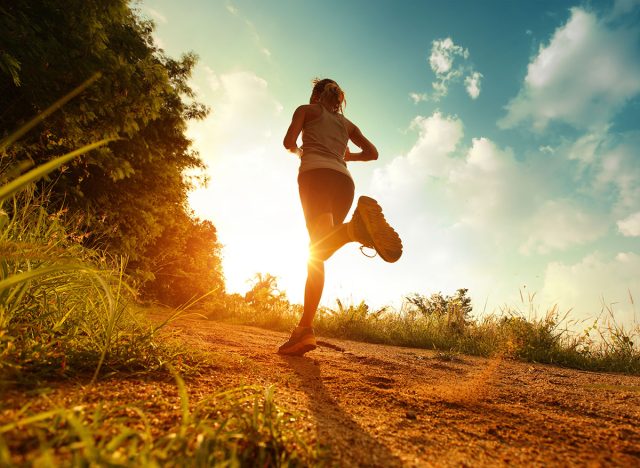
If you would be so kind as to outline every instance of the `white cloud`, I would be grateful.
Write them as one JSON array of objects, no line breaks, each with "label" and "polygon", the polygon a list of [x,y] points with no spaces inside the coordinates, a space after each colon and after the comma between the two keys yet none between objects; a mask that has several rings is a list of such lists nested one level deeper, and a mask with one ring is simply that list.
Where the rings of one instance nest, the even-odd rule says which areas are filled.
[{"label": "white cloud", "polygon": [[466,49],[453,43],[452,39],[448,37],[441,40],[436,40],[432,42],[432,48],[429,60],[430,65],[433,71],[438,75],[460,74],[458,70],[452,69],[454,58],[457,56],[467,59],[469,55],[468,49]]},{"label": "white cloud", "polygon": [[578,160],[585,164],[589,165],[597,162],[599,153],[600,153],[603,145],[609,137],[609,126],[607,125],[588,132],[577,139],[568,150],[567,157],[572,160]]},{"label": "white cloud", "polygon": [[624,236],[631,237],[640,237],[640,211],[638,211],[621,220],[617,222],[618,229]]},{"label": "white cloud", "polygon": [[410,94],[415,103],[425,100],[430,99],[434,101],[438,101],[447,95],[450,84],[459,81],[464,74],[468,74],[464,82],[468,93],[474,100],[480,95],[480,80],[482,76],[480,73],[476,72],[466,63],[469,58],[469,50],[460,46],[455,44],[451,38],[448,37],[443,39],[433,41],[431,51],[429,58],[429,64],[436,77],[436,81],[432,82],[432,87],[433,91],[431,95],[415,93]]},{"label": "white cloud", "polygon": [[467,76],[464,82],[467,92],[472,99],[476,99],[479,97],[481,89],[481,80],[483,76],[480,72],[474,72]]},{"label": "white cloud", "polygon": [[410,97],[414,103],[414,104],[418,104],[420,102],[429,100],[428,99],[428,94],[424,93],[417,93],[413,92],[409,94]]},{"label": "white cloud", "polygon": [[616,322],[627,327],[638,325],[639,316],[634,318],[635,306],[631,301],[630,296],[636,300],[640,295],[640,255],[632,252],[620,252],[611,256],[598,253],[589,254],[577,263],[552,262],[546,268],[543,288],[540,296],[550,303],[558,303],[562,310],[573,308],[571,316],[577,319],[593,319],[600,315],[603,305],[613,309]]},{"label": "white cloud", "polygon": [[[395,219],[410,258],[402,260],[410,275],[398,272],[392,280],[400,288],[403,283],[414,284],[420,276],[436,288],[454,285],[469,287],[473,298],[482,302],[489,297],[489,311],[513,296],[523,283],[536,288],[541,286],[548,258],[557,259],[556,266],[563,265],[561,259],[586,251],[597,242],[600,247],[610,242],[604,239],[610,232],[622,208],[612,209],[622,199],[630,199],[631,179],[623,183],[625,177],[637,177],[639,171],[632,166],[629,151],[636,143],[636,139],[621,140],[605,133],[583,138],[573,144],[561,144],[554,147],[542,146],[539,152],[516,156],[511,148],[501,146],[487,138],[472,138],[469,146],[464,143],[463,122],[458,118],[437,112],[427,117],[417,116],[410,127],[418,133],[413,147],[405,154],[394,157],[383,167],[374,171],[370,192]],[[603,161],[615,154],[624,154],[622,162],[605,171]],[[576,165],[584,163],[577,158],[580,150],[593,153],[584,156],[588,161],[585,171],[575,175]],[[574,189],[576,182],[590,188],[584,192]],[[573,305],[574,295],[570,294],[564,304]],[[599,298],[591,299],[591,307],[599,307]],[[551,289],[548,281],[546,291],[560,291]]]},{"label": "white cloud", "polygon": [[264,44],[262,38],[253,22],[242,15],[238,8],[230,3],[229,2],[226,6],[227,11],[232,15],[243,21],[252,36],[255,43],[257,47],[260,52],[266,59],[270,59],[272,54],[270,50]]},{"label": "white cloud", "polygon": [[640,160],[638,156],[638,148],[640,144],[640,132],[629,132],[618,134],[613,134],[599,131],[583,136],[571,149],[570,156],[580,160],[584,165],[583,171],[585,171],[583,191],[599,198],[612,200],[610,209],[616,217],[621,217],[640,206]]},{"label": "white cloud", "polygon": [[473,138],[470,146],[463,145],[463,124],[460,119],[437,112],[428,117],[415,117],[411,127],[418,132],[416,142],[406,155],[396,156],[382,168],[375,171],[370,191],[397,221],[406,250],[412,254],[404,261],[412,275],[397,274],[394,279],[401,286],[403,281],[412,285],[423,276],[429,287],[448,289],[459,287],[469,287],[474,298],[483,302],[490,295],[495,293],[502,302],[504,294],[517,292],[517,278],[502,278],[505,262],[511,261],[511,252],[516,251],[524,230],[522,213],[530,213],[536,202],[536,170],[517,161],[511,149],[500,147],[487,138]]},{"label": "white cloud", "polygon": [[206,81],[209,86],[209,89],[214,92],[218,91],[221,87],[221,83],[219,78],[213,70],[209,67],[205,65],[203,68],[206,76]]},{"label": "white cloud", "polygon": [[564,250],[572,246],[585,244],[594,241],[605,234],[608,227],[606,221],[596,214],[587,211],[571,200],[562,199],[560,200],[548,200],[542,204],[528,222],[530,234],[520,249],[522,253],[529,255],[534,253],[547,254],[553,251]]},{"label": "white cloud", "polygon": [[420,188],[428,177],[448,177],[452,162],[450,155],[459,143],[463,135],[463,126],[461,120],[455,117],[443,116],[439,111],[428,117],[418,116],[411,122],[411,129],[418,131],[418,139],[406,156],[398,156],[385,166],[374,171],[373,186],[375,191],[384,192],[398,192],[409,193]]},{"label": "white cloud", "polygon": [[[207,152],[203,153],[203,158],[211,160],[219,147],[232,147],[237,151],[241,152],[248,148],[261,145],[265,141],[259,136],[267,134],[273,129],[274,117],[280,114],[283,106],[270,95],[267,81],[251,72],[241,71],[216,75],[210,68],[204,67],[205,79],[211,87],[220,92],[211,104],[213,111],[205,122],[196,122],[190,127],[192,132],[200,139],[206,142]],[[251,133],[251,138],[246,137]]]},{"label": "white cloud", "polygon": [[640,5],[640,0],[615,0],[610,16],[611,19],[615,19],[632,12],[636,8]]},{"label": "white cloud", "polygon": [[568,22],[556,30],[548,45],[542,45],[529,65],[524,84],[517,96],[508,103],[506,116],[497,123],[503,128],[508,128],[531,121],[534,129],[541,131],[552,121],[566,122],[578,128],[589,128],[606,124],[615,113],[631,98],[640,92],[640,52],[638,48],[638,28],[616,28],[597,18],[595,14],[580,8],[573,8]]}]

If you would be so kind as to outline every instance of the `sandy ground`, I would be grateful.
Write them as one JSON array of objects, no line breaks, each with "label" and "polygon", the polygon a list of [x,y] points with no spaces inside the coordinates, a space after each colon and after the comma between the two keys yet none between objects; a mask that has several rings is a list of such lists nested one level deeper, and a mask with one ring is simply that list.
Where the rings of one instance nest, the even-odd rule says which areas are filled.
[{"label": "sandy ground", "polygon": [[[197,319],[183,318],[174,325],[185,340],[218,358],[200,376],[187,381],[192,400],[242,384],[276,385],[276,401],[286,409],[297,411],[301,416],[295,423],[306,442],[323,447],[332,464],[341,466],[640,466],[640,377],[577,371],[550,366],[456,355],[452,356],[424,350],[376,345],[321,338],[323,346],[303,357],[283,357],[274,352],[287,337],[282,333]],[[94,403],[115,394],[122,400],[141,404],[145,411],[157,412],[162,427],[162,415],[177,407],[175,383],[130,378],[126,380],[109,379],[89,389],[62,384],[47,391],[46,400],[66,405]],[[0,416],[23,404],[24,394],[9,392],[3,399]]]}]

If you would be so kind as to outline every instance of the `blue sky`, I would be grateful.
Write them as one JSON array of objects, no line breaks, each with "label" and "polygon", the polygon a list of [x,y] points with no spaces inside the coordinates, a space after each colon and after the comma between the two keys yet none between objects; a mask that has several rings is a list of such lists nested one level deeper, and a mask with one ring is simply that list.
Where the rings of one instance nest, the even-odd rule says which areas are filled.
[{"label": "blue sky", "polygon": [[297,160],[282,149],[281,141],[295,107],[307,101],[312,77],[330,77],[339,82],[347,94],[346,116],[356,123],[381,151],[377,162],[351,164],[357,192],[377,198],[405,241],[405,256],[393,266],[363,257],[352,244],[329,261],[325,302],[365,300],[375,306],[398,303],[405,293],[452,293],[459,287],[469,288],[477,311],[495,311],[506,305],[529,311],[520,301],[520,290],[533,295],[541,312],[556,304],[577,319],[598,316],[603,304],[612,304],[619,322],[631,325],[637,312],[630,298],[640,299],[640,2],[636,0],[591,2],[539,1],[520,2],[502,1],[405,2],[385,1],[148,1],[138,5],[142,13],[156,22],[156,42],[172,56],[191,50],[201,57],[192,79],[200,100],[213,108],[207,120],[190,126],[190,135],[209,167],[210,185],[193,193],[191,203],[197,213],[215,222],[224,246],[224,267],[230,291],[245,291],[254,272],[272,272],[293,301],[302,300],[306,238],[296,187]]}]

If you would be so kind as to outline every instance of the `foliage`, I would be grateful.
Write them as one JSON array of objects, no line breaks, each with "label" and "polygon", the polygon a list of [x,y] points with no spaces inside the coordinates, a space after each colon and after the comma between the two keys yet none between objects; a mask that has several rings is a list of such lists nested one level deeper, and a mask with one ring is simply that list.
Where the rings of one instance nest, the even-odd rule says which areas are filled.
[{"label": "foliage", "polygon": [[[454,295],[444,296],[440,293],[429,296],[415,294],[408,296],[400,311],[387,307],[373,310],[364,302],[346,305],[338,299],[335,307],[320,307],[314,321],[315,332],[322,336],[357,340],[375,343],[433,349],[449,354],[462,353],[484,356],[498,355],[530,362],[550,363],[582,369],[622,372],[640,374],[640,351],[637,346],[640,339],[640,326],[628,331],[615,324],[613,311],[609,311],[610,319],[604,327],[596,324],[580,336],[561,327],[566,322],[567,314],[561,315],[557,307],[553,307],[540,317],[529,296],[528,314],[518,309],[508,308],[499,313],[474,318],[467,289],[459,289]],[[209,315],[215,318],[280,330],[287,330],[295,326],[302,312],[301,305],[280,302],[277,307],[272,306],[273,294],[263,292],[276,290],[276,279],[267,274],[256,277],[268,280],[254,284],[263,294],[248,294],[244,299],[236,295],[227,297],[226,306]]]},{"label": "foliage", "polygon": [[468,289],[457,289],[455,296],[443,296],[440,292],[433,294],[428,298],[426,296],[415,293],[406,297],[407,303],[416,308],[424,317],[435,315],[439,317],[445,317],[449,326],[461,332],[469,321],[472,309],[471,300],[467,295]]},{"label": "foliage", "polygon": [[220,252],[221,248],[217,240],[217,231],[211,222],[190,218],[185,212],[177,212],[175,216],[172,229],[166,229],[157,241],[148,247],[146,255],[150,260],[148,268],[153,276],[144,286],[145,295],[170,306],[177,307],[213,292],[216,298],[220,298],[224,292]]},{"label": "foliage", "polygon": [[280,303],[287,302],[286,295],[283,291],[279,290],[277,283],[277,277],[270,274],[257,273],[253,279],[253,285],[249,291],[245,294],[245,299],[250,305],[254,306],[258,305],[262,308],[270,310],[276,308]]},{"label": "foliage", "polygon": [[[205,289],[200,284],[187,294],[183,290],[186,280],[176,290],[181,297],[196,295],[214,288],[225,289],[219,262],[201,262],[196,258],[203,250],[189,251],[189,244],[177,237],[205,234],[213,255],[218,255],[219,247],[213,226],[195,219],[186,209],[186,194],[194,180],[183,175],[204,166],[185,135],[187,120],[204,118],[208,109],[196,102],[187,81],[197,60],[193,54],[185,54],[178,60],[168,57],[152,41],[153,24],[140,18],[127,1],[70,0],[63,3],[53,0],[17,0],[0,6],[0,137],[7,135],[49,105],[52,96],[63,95],[71,85],[100,71],[102,77],[90,88],[47,119],[46,126],[38,126],[7,151],[5,156],[14,161],[30,161],[39,164],[57,155],[105,138],[119,138],[85,158],[71,162],[52,184],[52,212],[67,206],[80,220],[82,229],[89,234],[84,240],[85,245],[128,257],[128,271],[140,281],[153,280],[165,258],[158,258],[168,241],[174,249],[172,261],[177,270],[190,274],[198,267],[198,274],[211,282]],[[157,293],[160,288],[150,287],[148,294]],[[167,299],[164,291],[163,302],[174,303]]]},{"label": "foliage", "polygon": [[42,194],[38,199],[28,190],[13,200],[11,214],[0,234],[0,378],[5,382],[39,377],[72,375],[80,371],[93,370],[96,377],[103,364],[110,368],[151,369],[158,367],[165,359],[164,350],[155,343],[155,331],[131,307],[132,294],[123,275],[124,262],[107,258],[103,253],[83,247],[80,236],[67,230],[68,221],[63,210],[50,215],[45,208]]},{"label": "foliage", "polygon": [[84,236],[68,230],[68,222],[62,211],[52,214],[46,208],[48,198],[46,192],[35,196],[33,183],[74,159],[105,144],[110,140],[102,140],[62,155],[24,173],[30,165],[7,162],[6,152],[18,138],[92,84],[96,76],[66,95],[13,133],[0,141],[0,254],[0,375],[4,384],[11,378],[21,379],[27,375],[62,375],[93,366],[95,380],[104,364],[120,367],[151,366],[164,353],[153,344],[154,330],[144,324],[132,313],[127,303],[132,292],[124,280],[124,261],[109,261],[103,254],[81,245]]}]

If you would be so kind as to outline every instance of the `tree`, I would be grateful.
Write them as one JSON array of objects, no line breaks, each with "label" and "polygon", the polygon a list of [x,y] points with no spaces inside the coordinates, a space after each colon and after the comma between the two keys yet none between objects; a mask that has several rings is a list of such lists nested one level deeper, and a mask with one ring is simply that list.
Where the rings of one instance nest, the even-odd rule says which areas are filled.
[{"label": "tree", "polygon": [[271,311],[274,308],[287,302],[286,292],[279,290],[276,277],[268,273],[257,273],[253,279],[253,286],[245,295],[245,301],[253,306],[257,306]]},{"label": "tree", "polygon": [[178,306],[211,293],[216,297],[221,297],[224,292],[224,284],[222,280],[222,270],[220,256],[220,244],[218,243],[216,230],[212,223],[196,219],[192,222],[179,218],[188,216],[184,213],[177,213],[173,226],[165,230],[157,242],[149,246],[146,257],[152,259],[153,263],[149,267],[149,271],[154,275],[145,288],[145,292],[148,296],[156,299],[167,305]]},{"label": "tree", "polygon": [[[186,194],[195,181],[184,176],[185,172],[204,167],[185,134],[187,120],[204,118],[209,110],[196,101],[187,81],[196,62],[195,54],[185,54],[178,61],[167,56],[152,42],[153,23],[140,18],[125,0],[64,0],[16,0],[0,6],[0,137],[6,135],[85,79],[98,71],[103,75],[97,82],[11,148],[9,156],[17,160],[31,160],[37,163],[102,138],[117,136],[119,140],[70,164],[52,186],[52,205],[57,208],[63,205],[82,218],[82,226],[88,234],[86,243],[129,258],[129,272],[153,283],[163,246],[172,245],[175,250],[170,254],[192,265],[185,269],[195,275],[196,264],[205,269],[201,274],[213,281],[212,287],[224,287],[218,260],[215,278],[210,277],[204,262],[192,257],[185,243],[171,236],[201,234],[212,243],[204,258],[219,254],[214,226],[193,218],[187,208]],[[201,247],[196,255],[204,254]]]},{"label": "tree", "polygon": [[459,288],[454,296],[443,296],[440,292],[433,294],[429,297],[415,293],[405,297],[405,300],[425,317],[445,318],[450,326],[461,330],[469,323],[472,310],[471,300],[467,294],[469,289],[463,288]]}]

